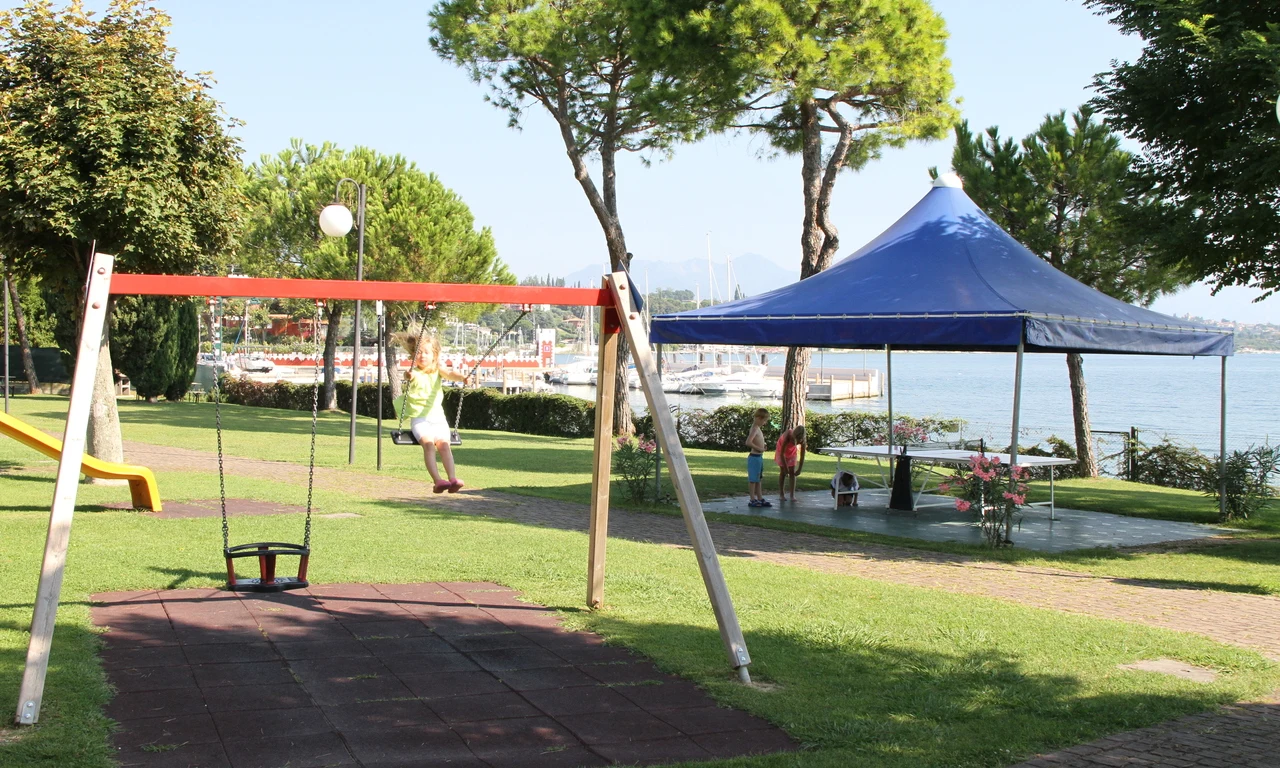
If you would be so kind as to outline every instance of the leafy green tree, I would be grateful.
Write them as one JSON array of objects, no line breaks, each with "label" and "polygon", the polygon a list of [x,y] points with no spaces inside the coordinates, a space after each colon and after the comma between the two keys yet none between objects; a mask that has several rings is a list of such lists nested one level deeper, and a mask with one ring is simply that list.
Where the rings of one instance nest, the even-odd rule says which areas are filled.
[{"label": "leafy green tree", "polygon": [[186,393],[195,374],[196,342],[198,331],[195,306],[192,299],[157,296],[121,297],[113,315],[114,327],[111,337],[112,356],[137,393],[152,403],[162,394],[171,400],[181,399]]},{"label": "leafy green tree", "polygon": [[[942,139],[959,115],[950,97],[954,82],[945,53],[946,31],[943,21],[924,0],[726,0],[719,15],[729,19],[730,50],[751,62],[727,69],[747,68],[755,74],[760,88],[750,93],[740,125],[763,134],[776,152],[800,155],[804,214],[800,237],[801,280],[828,268],[839,249],[838,229],[829,214],[836,181],[842,169],[857,171],[879,157],[885,148],[901,147],[913,140]],[[803,423],[809,350],[795,347],[788,352],[784,381],[783,428]]]},{"label": "leafy green tree", "polygon": [[[694,60],[677,54],[695,52],[698,28],[684,23],[684,3],[648,0],[443,0],[431,11],[432,47],[440,56],[466,69],[476,82],[489,84],[489,100],[508,114],[510,126],[518,127],[528,107],[538,104],[556,121],[571,168],[603,231],[612,269],[623,270],[631,263],[617,198],[617,159],[620,152],[670,154],[677,144],[698,139],[711,130],[728,124],[740,99],[734,79],[699,76],[699,68],[681,65]],[[615,400],[614,423],[617,434],[631,433],[631,412],[624,396]],[[620,393],[626,389],[626,344],[621,342],[615,385]],[[591,171],[592,160],[599,162],[598,181]],[[671,28],[683,25],[683,34],[673,37]]]},{"label": "leafy green tree", "polygon": [[[57,10],[48,2],[30,2],[0,14],[0,168],[0,249],[20,272],[40,276],[44,290],[58,299],[50,304],[75,328],[92,244],[101,252],[116,254],[116,271],[195,273],[232,243],[242,204],[235,181],[239,169],[238,150],[204,75],[189,76],[177,69],[167,39],[169,17],[137,0],[114,0],[101,16],[91,16],[79,3]],[[104,333],[99,362],[90,427],[89,451],[102,459],[121,460],[122,449],[113,393],[110,348]]]},{"label": "leafy green tree", "polygon": [[[6,262],[3,271],[3,285],[2,289],[10,300],[13,312],[23,369],[28,382],[30,391],[33,395],[39,391],[39,384],[31,351],[32,346],[28,330],[28,315],[24,312],[22,296],[16,277],[9,270]],[[8,354],[7,346],[4,354]]]},{"label": "leafy green tree", "polygon": [[1100,95],[1095,102],[1113,126],[1145,145],[1141,168],[1164,187],[1172,204],[1147,226],[1152,238],[1160,238],[1160,261],[1185,265],[1197,279],[1210,279],[1216,286],[1253,285],[1270,294],[1280,289],[1280,125],[1275,108],[1280,87],[1280,4],[1257,0],[1086,0],[1086,4],[1126,33],[1139,36],[1145,45],[1137,61],[1120,64],[1095,79]]},{"label": "leafy green tree", "polygon": [[174,348],[174,360],[170,382],[164,391],[165,398],[170,401],[180,401],[186,396],[195,378],[199,349],[200,327],[200,305],[202,299],[192,299],[180,300],[177,307],[177,316],[171,330],[172,341]]},{"label": "leafy green tree", "polygon": [[[1146,306],[1163,293],[1174,290],[1187,282],[1183,272],[1153,263],[1157,245],[1146,237],[1147,228],[1138,224],[1165,215],[1166,202],[1135,168],[1135,156],[1121,149],[1119,137],[1093,118],[1093,110],[1084,106],[1068,120],[1064,112],[1047,116],[1038,129],[1018,143],[1000,137],[998,127],[990,127],[984,135],[975,135],[965,121],[956,126],[956,144],[952,160],[953,169],[964,179],[966,192],[992,219],[1036,254],[1075,279],[1116,298]],[[1089,424],[1087,389],[1081,354],[1070,353],[1066,356],[1072,400],[1079,473],[1090,478],[1098,475],[1098,467]]]},{"label": "leafy green tree", "polygon": [[[498,258],[490,229],[477,229],[468,205],[436,177],[398,155],[387,156],[362,146],[346,152],[327,143],[317,147],[294,140],[288,150],[263,158],[246,170],[245,194],[253,205],[241,247],[242,269],[254,275],[327,279],[355,279],[357,250],[355,230],[346,238],[327,238],[321,232],[316,221],[320,210],[332,201],[337,180],[349,177],[367,185],[365,252],[365,279],[426,282],[513,283],[514,278]],[[345,302],[328,302],[324,356],[326,405],[336,407],[333,366]],[[390,305],[389,331],[421,308]],[[393,392],[400,383],[391,376]]]}]

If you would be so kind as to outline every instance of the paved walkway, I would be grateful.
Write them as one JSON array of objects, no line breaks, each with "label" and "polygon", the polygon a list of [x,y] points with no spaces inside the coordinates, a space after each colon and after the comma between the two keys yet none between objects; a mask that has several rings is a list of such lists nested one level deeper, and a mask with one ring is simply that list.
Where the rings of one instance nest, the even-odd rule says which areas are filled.
[{"label": "paved walkway", "polygon": [[[812,534],[796,533],[712,521],[709,525],[718,552],[725,557],[747,557],[767,562],[865,578],[1009,600],[1021,604],[1202,634],[1223,643],[1253,648],[1280,661],[1280,597],[1191,589],[1057,569],[1006,565],[959,556],[869,543],[840,541]],[[386,477],[329,468],[316,468],[316,486],[370,498],[421,504],[468,514],[480,514],[566,530],[587,531],[588,507],[582,504],[486,491],[470,491],[454,495],[432,495],[430,482],[398,479],[389,484]],[[686,548],[689,537],[682,518],[615,509],[610,511],[609,536]],[[130,459],[158,471],[217,471],[213,453],[130,442],[126,447]],[[305,483],[307,467],[286,463],[227,457],[224,468],[231,474]]]},{"label": "paved walkway", "polygon": [[[719,554],[864,578],[1008,600],[1027,605],[1201,634],[1221,642],[1255,649],[1280,661],[1280,598],[1194,589],[1055,569],[1004,565],[958,556],[874,544],[838,541],[815,535],[777,531],[727,523],[709,523]],[[1059,766],[1168,766],[1172,768],[1235,766],[1255,768],[1280,766],[1280,703],[1272,701],[1245,704],[1196,715],[1042,756],[1023,764],[1024,768]],[[391,486],[384,477],[318,467],[315,478],[319,487],[390,501],[417,503],[469,514],[480,514],[567,530],[586,531],[588,520],[587,505],[484,491],[471,491],[456,495],[432,495],[430,483],[399,479]],[[682,519],[615,509],[610,512],[610,536],[685,548],[689,542]],[[158,470],[216,471],[215,456],[203,452],[133,443],[126,445],[130,458]],[[230,457],[226,463],[228,473],[305,483],[305,466]]]}]

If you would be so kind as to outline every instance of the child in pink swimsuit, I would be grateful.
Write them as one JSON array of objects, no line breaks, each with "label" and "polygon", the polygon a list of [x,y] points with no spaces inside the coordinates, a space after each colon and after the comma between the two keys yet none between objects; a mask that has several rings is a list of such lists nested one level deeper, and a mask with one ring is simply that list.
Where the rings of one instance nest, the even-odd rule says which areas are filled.
[{"label": "child in pink swimsuit", "polygon": [[805,429],[802,424],[792,429],[784,431],[778,439],[775,452],[775,462],[780,468],[779,494],[781,502],[787,500],[787,480],[790,479],[790,500],[795,501],[795,491],[797,479],[802,470],[806,453],[805,440]]}]

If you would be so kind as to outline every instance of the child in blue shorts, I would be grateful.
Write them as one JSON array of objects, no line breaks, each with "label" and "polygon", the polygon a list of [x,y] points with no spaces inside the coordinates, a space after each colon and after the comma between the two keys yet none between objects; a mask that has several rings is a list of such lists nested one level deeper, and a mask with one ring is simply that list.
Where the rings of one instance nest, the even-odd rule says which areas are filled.
[{"label": "child in blue shorts", "polygon": [[771,503],[764,498],[762,488],[762,477],[764,465],[763,455],[766,445],[762,430],[769,417],[768,411],[762,407],[754,411],[752,425],[745,443],[749,450],[747,461],[747,469],[750,499],[749,507],[772,507]]}]

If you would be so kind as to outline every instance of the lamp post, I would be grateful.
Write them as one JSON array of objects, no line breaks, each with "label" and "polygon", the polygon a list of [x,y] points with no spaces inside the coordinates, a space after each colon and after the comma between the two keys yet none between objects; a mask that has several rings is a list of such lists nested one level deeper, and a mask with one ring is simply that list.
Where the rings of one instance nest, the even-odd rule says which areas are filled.
[{"label": "lamp post", "polygon": [[[334,202],[326,206],[319,215],[319,226],[325,235],[331,237],[342,237],[349,233],[353,224],[352,212],[341,202],[340,193],[343,182],[355,185],[357,192],[357,210],[354,221],[358,234],[357,281],[362,281],[367,186],[345,176],[338,181],[335,190]],[[355,305],[351,398],[348,463],[353,465],[355,457],[355,441],[360,359],[361,314],[362,304],[358,298]]]}]

